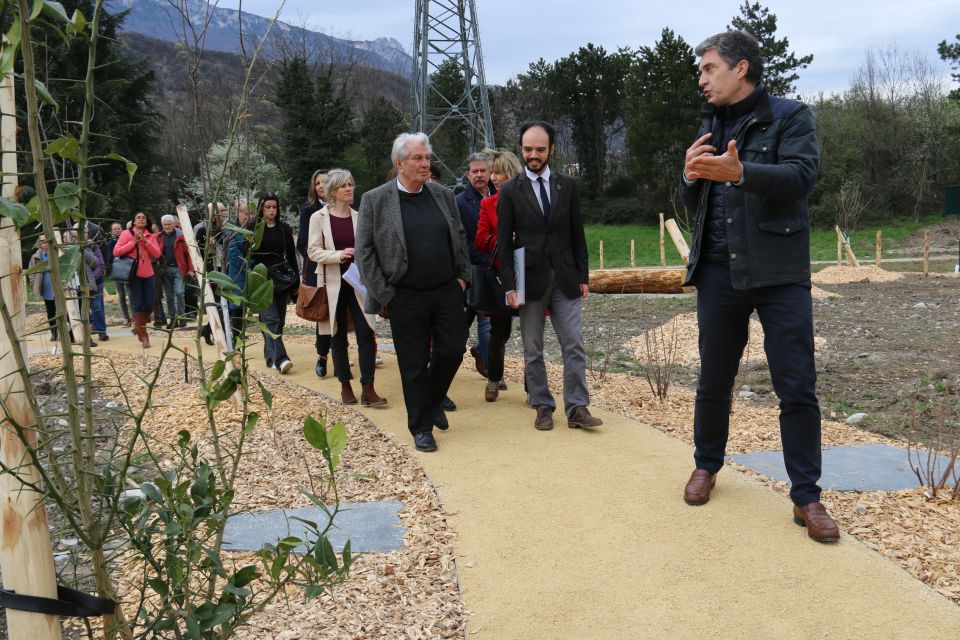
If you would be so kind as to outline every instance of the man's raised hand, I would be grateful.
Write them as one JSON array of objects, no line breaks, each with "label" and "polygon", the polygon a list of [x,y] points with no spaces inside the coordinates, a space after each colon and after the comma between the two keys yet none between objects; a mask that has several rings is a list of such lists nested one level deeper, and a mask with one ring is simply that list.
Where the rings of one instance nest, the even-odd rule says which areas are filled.
[{"label": "man's raised hand", "polygon": [[690,157],[692,149],[704,138],[701,138],[688,150],[684,173],[687,180],[703,179],[717,181],[739,182],[743,174],[743,167],[739,159],[735,139],[729,142],[725,153],[719,156],[700,154],[692,158]]}]

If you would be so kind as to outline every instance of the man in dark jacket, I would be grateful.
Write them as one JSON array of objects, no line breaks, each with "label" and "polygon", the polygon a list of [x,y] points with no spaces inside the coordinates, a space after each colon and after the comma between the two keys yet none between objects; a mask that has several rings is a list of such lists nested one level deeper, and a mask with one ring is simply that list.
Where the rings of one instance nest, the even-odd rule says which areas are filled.
[{"label": "man in dark jacket", "polygon": [[[466,235],[466,242],[471,264],[474,268],[475,280],[479,269],[486,268],[490,263],[490,255],[477,248],[474,240],[476,236],[479,219],[480,201],[494,192],[489,180],[490,166],[490,159],[485,153],[474,153],[467,158],[466,187],[456,198],[462,225]],[[476,313],[474,306],[475,289],[471,287],[467,292],[466,322],[468,330],[476,317],[478,340],[477,346],[471,348],[471,354],[474,358],[476,367],[479,373],[486,377],[487,352],[491,328],[489,317]]]},{"label": "man in dark jacket", "polygon": [[747,339],[749,315],[756,310],[765,333],[765,348],[774,388],[780,400],[780,422],[785,465],[792,484],[793,518],[819,543],[839,540],[839,528],[820,503],[821,445],[821,419],[816,390],[809,252],[809,218],[806,199],[814,185],[820,158],[812,114],[803,103],[770,96],[760,83],[763,63],[758,43],[750,34],[729,30],[706,39],[695,51],[700,57],[700,85],[709,104],[698,138],[687,151],[680,194],[688,211],[696,217],[686,280],[696,285],[701,367],[694,412],[695,469],[685,489],[684,499],[690,505],[705,505],[724,461],[732,387]]}]

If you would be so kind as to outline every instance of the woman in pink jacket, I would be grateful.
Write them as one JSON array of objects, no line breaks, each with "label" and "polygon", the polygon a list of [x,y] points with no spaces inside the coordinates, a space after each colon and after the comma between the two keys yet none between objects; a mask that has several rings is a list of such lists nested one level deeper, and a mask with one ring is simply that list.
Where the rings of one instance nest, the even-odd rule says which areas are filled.
[{"label": "woman in pink jacket", "polygon": [[129,257],[135,259],[136,269],[131,276],[128,284],[134,321],[134,332],[145,349],[151,347],[146,327],[153,309],[155,292],[154,279],[154,271],[151,261],[159,258],[161,254],[160,235],[149,232],[149,223],[146,213],[138,212],[134,217],[132,228],[122,232],[114,248],[114,257]]}]

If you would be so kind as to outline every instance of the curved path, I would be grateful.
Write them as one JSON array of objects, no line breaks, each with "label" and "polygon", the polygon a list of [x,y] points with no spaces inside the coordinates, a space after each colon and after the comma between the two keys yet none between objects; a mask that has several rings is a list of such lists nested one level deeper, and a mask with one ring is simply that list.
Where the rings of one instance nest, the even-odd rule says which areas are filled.
[{"label": "curved path", "polygon": [[[512,385],[496,403],[484,403],[480,375],[462,370],[450,391],[460,408],[448,415],[452,428],[436,433],[439,452],[415,455],[435,483],[457,537],[458,568],[468,612],[468,638],[504,639],[771,638],[901,638],[954,639],[960,637],[960,608],[847,535],[834,545],[815,544],[792,522],[788,500],[740,473],[723,471],[710,503],[696,508],[683,504],[681,492],[693,464],[690,447],[642,424],[600,410],[606,424],[593,432],[567,429],[564,422],[548,433],[536,431],[520,385]],[[384,352],[385,365],[377,371],[377,390],[391,401],[385,409],[362,409],[379,427],[411,448],[394,357]],[[338,399],[340,383],[313,375],[313,345],[289,345],[295,366],[288,379]],[[107,348],[139,349],[131,338],[116,337]]]}]

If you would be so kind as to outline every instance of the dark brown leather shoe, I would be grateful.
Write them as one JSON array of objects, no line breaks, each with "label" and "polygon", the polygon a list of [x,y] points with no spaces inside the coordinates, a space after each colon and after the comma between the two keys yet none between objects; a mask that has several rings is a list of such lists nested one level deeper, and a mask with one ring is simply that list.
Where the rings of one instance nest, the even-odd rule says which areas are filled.
[{"label": "dark brown leather shoe", "polygon": [[537,413],[535,421],[535,428],[538,430],[551,430],[553,427],[553,421],[552,416],[554,408],[547,406],[537,407]]},{"label": "dark brown leather shoe", "polygon": [[814,502],[802,507],[794,506],[793,511],[793,519],[796,524],[806,527],[809,537],[818,542],[834,542],[839,540],[840,530],[835,520],[830,517],[822,503]]},{"label": "dark brown leather shoe", "polygon": [[684,492],[684,500],[688,505],[695,506],[699,506],[705,504],[709,501],[711,490],[715,487],[716,481],[716,474],[710,474],[706,469],[695,469],[686,485]]},{"label": "dark brown leather shoe", "polygon": [[484,397],[487,402],[494,402],[498,399],[499,390],[498,385],[496,381],[488,381],[485,388]]},{"label": "dark brown leather shoe", "polygon": [[572,428],[591,429],[603,424],[602,420],[596,417],[592,416],[586,407],[576,407],[568,419],[568,427]]}]

